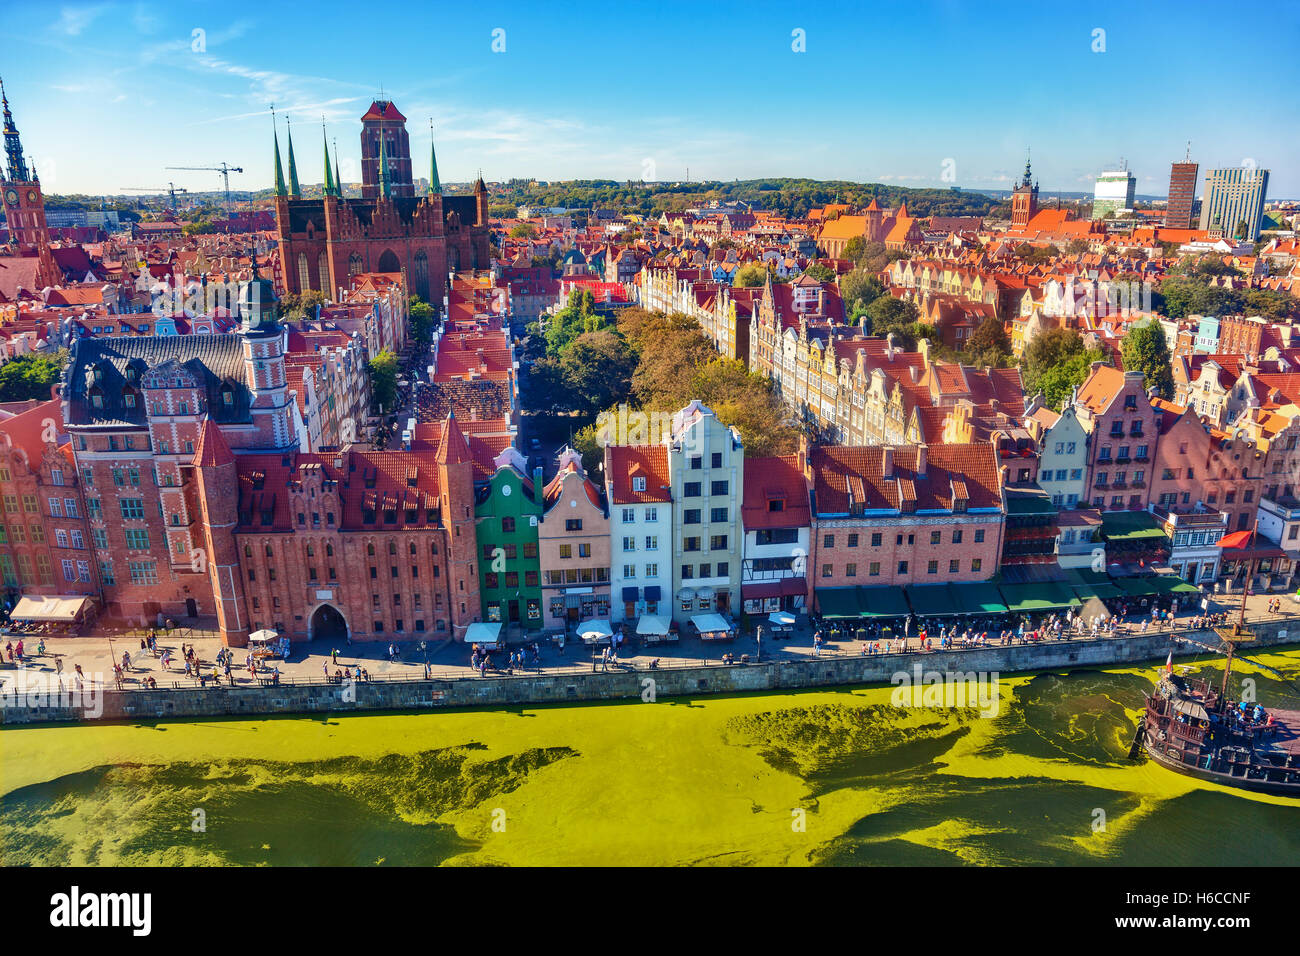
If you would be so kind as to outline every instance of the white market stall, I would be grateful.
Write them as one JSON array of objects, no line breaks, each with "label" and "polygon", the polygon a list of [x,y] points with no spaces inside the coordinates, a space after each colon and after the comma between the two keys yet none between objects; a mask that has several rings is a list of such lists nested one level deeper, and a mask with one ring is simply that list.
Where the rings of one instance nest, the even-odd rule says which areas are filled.
[{"label": "white market stall", "polygon": [[288,657],[290,643],[287,637],[282,638],[276,631],[268,629],[261,629],[250,634],[249,643],[252,649],[252,653],[255,658],[278,657],[283,659]]},{"label": "white market stall", "polygon": [[477,622],[469,625],[464,638],[466,643],[475,644],[487,647],[495,647],[500,639],[501,622]]},{"label": "white market stall", "polygon": [[774,631],[787,632],[793,629],[796,622],[796,618],[794,614],[783,611],[777,611],[769,614],[768,621]]},{"label": "white market stall", "polygon": [[735,638],[735,632],[729,621],[720,614],[712,613],[694,615],[690,620],[702,640],[729,640]]},{"label": "white market stall", "polygon": [[609,621],[596,619],[580,623],[577,628],[577,634],[585,643],[594,645],[610,643],[613,637],[613,631]]},{"label": "white market stall", "polygon": [[636,634],[647,643],[656,643],[664,641],[676,641],[678,636],[672,628],[671,620],[653,615],[643,615],[638,621]]}]

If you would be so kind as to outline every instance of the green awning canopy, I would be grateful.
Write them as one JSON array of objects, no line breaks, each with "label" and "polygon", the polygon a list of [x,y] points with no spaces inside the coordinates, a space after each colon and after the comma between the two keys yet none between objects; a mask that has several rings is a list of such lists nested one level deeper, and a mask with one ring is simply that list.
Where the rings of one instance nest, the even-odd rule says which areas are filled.
[{"label": "green awning canopy", "polygon": [[862,586],[857,588],[857,598],[860,615],[867,618],[890,617],[906,617],[910,611],[902,589],[897,587],[868,587]]},{"label": "green awning canopy", "polygon": [[961,608],[963,613],[976,614],[1004,614],[1008,609],[995,585],[988,582],[967,582],[949,584],[957,605]]},{"label": "green awning canopy", "polygon": [[837,588],[820,588],[816,590],[816,599],[822,617],[829,619],[856,619],[859,615],[859,605],[857,597],[858,588],[850,587],[841,587]]},{"label": "green awning canopy", "polygon": [[1082,602],[1065,582],[1036,582],[1024,584],[1002,584],[997,587],[1009,609],[1016,613],[1042,613],[1067,609],[1080,606]]},{"label": "green awning canopy", "polygon": [[1103,540],[1110,544],[1117,544],[1133,547],[1145,546],[1157,543],[1161,539],[1167,541],[1168,537],[1153,514],[1143,511],[1103,512],[1101,532]]},{"label": "green awning canopy", "polygon": [[1138,597],[1172,595],[1192,595],[1199,594],[1201,590],[1175,575],[1157,575],[1159,576],[1120,578],[1116,582],[1129,596]]},{"label": "green awning canopy", "polygon": [[907,599],[913,611],[919,616],[952,616],[962,612],[947,584],[936,584],[934,585],[911,585],[906,588]]},{"label": "green awning canopy", "polygon": [[1080,600],[1085,601],[1093,597],[1103,600],[1119,597],[1125,593],[1104,572],[1094,571],[1090,569],[1071,569],[1069,573],[1071,589]]}]

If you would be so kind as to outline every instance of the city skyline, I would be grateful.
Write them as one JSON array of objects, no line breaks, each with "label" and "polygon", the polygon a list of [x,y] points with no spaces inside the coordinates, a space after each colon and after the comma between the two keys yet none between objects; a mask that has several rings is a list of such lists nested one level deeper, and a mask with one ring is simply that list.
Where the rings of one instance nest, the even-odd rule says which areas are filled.
[{"label": "city skyline", "polygon": [[[17,125],[48,194],[109,194],[174,182],[195,192],[220,189],[217,173],[166,171],[165,166],[236,164],[231,190],[265,190],[272,180],[270,106],[295,126],[295,150],[304,184],[321,181],[321,116],[347,182],[359,182],[358,120],[371,100],[385,95],[409,117],[416,178],[428,175],[429,118],[435,123],[440,172],[448,182],[518,178],[680,181],[785,177],[988,190],[1011,188],[1029,150],[1043,192],[1091,192],[1097,175],[1124,156],[1137,178],[1137,194],[1162,197],[1188,146],[1202,170],[1250,164],[1271,170],[1269,200],[1300,196],[1300,163],[1287,135],[1300,121],[1300,106],[1276,97],[1274,123],[1264,127],[1238,109],[1239,83],[1206,87],[1196,65],[1211,55],[1223,62],[1240,61],[1256,36],[1217,21],[1217,6],[1180,5],[1178,17],[1113,5],[1065,14],[1007,2],[971,12],[947,3],[922,4],[892,13],[887,36],[871,18],[846,6],[814,14],[768,5],[692,10],[672,4],[623,7],[626,42],[611,38],[608,30],[534,11],[494,9],[489,15],[414,10],[376,40],[339,47],[338,5],[325,4],[310,19],[274,2],[249,15],[204,2],[179,11],[141,2],[62,5],[55,20],[36,7],[13,11],[10,28],[27,41],[5,60],[2,74]],[[1152,35],[1183,54],[1185,80],[1165,67],[1152,94],[1137,82]],[[1290,88],[1300,71],[1284,61],[1268,75],[1269,89]],[[870,49],[865,75],[846,81],[845,64],[860,61],[864,42]],[[1113,107],[1123,96],[1142,106]]]}]

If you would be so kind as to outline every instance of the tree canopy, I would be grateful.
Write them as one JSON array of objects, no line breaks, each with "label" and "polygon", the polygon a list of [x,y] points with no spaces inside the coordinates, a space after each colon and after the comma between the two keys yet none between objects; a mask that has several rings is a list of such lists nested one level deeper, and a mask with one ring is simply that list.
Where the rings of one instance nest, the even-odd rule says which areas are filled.
[{"label": "tree canopy", "polygon": [[1148,389],[1155,388],[1160,397],[1172,399],[1174,393],[1172,371],[1172,360],[1163,328],[1153,320],[1130,329],[1121,341],[1121,356],[1126,370],[1142,371],[1145,376],[1145,384]]},{"label": "tree canopy", "polygon": [[58,382],[68,361],[68,350],[60,350],[52,356],[27,354],[10,360],[0,367],[0,402],[16,402],[34,400],[48,402],[51,398],[51,387]]},{"label": "tree canopy", "polygon": [[388,350],[382,350],[367,363],[367,372],[370,384],[372,405],[386,413],[393,411],[397,395],[397,380],[398,364],[396,356]]}]

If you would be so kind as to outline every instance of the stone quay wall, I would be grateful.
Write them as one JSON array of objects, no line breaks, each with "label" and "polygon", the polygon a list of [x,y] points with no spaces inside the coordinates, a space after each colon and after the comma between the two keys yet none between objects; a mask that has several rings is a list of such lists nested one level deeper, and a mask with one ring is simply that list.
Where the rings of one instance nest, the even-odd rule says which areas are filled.
[{"label": "stone quay wall", "polygon": [[[1005,673],[1096,668],[1164,659],[1172,648],[1177,658],[1207,653],[1186,639],[1214,646],[1219,640],[1212,631],[1178,631],[1108,638],[883,655],[815,657],[809,660],[610,671],[339,684],[319,682],[283,683],[278,686],[218,686],[148,690],[101,690],[92,709],[84,700],[63,707],[56,699],[31,703],[3,697],[0,718],[5,725],[76,721],[152,722],[162,720],[375,711],[421,711],[446,708],[475,708],[677,697],[803,689],[842,685],[888,684],[897,672],[912,673],[918,664],[924,673]],[[1297,642],[1296,620],[1281,619],[1253,626],[1257,638],[1242,651]]]}]

